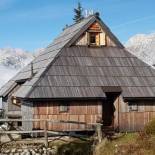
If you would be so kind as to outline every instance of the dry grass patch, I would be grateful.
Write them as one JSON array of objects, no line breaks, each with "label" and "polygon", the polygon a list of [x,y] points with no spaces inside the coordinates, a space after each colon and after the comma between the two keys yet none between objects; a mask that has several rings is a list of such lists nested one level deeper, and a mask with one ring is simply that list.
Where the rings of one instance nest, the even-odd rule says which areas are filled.
[{"label": "dry grass patch", "polygon": [[127,134],[126,134],[122,137],[115,140],[109,141],[107,141],[104,147],[100,147],[100,149],[96,155],[132,155],[155,155],[155,137],[153,136],[149,136],[145,134],[141,133],[129,133]]}]

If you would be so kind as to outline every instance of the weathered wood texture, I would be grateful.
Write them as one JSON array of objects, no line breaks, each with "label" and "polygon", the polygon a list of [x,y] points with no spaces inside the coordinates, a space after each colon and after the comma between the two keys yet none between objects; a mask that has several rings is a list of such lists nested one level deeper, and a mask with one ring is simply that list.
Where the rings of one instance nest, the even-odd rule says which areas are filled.
[{"label": "weathered wood texture", "polygon": [[[21,108],[22,118],[23,119],[32,119],[33,117],[33,103],[31,102],[25,102],[25,100],[22,104]],[[22,122],[22,128],[25,130],[32,130],[33,126],[33,123],[29,121],[30,122]]]},{"label": "weathered wood texture", "polygon": [[4,99],[3,97],[2,104],[3,108],[5,111],[5,117],[12,117],[10,118],[15,117],[20,117],[20,115],[21,107],[12,103],[12,94],[19,89],[20,86],[15,86],[12,90],[8,95],[7,99]]},{"label": "weathered wood texture", "polygon": [[149,122],[151,119],[155,118],[155,112],[127,112],[125,113],[120,113],[120,131],[143,131],[145,124]]},{"label": "weathered wood texture", "polygon": [[76,45],[88,45],[88,33],[87,32],[85,33],[77,40]]},{"label": "weathered wood texture", "polygon": [[120,100],[118,96],[114,102],[115,111],[114,112],[114,121],[113,124],[114,122],[113,126],[114,124],[114,129],[119,129],[119,113],[120,111],[119,110]]},{"label": "weathered wood texture", "polygon": [[[118,48],[112,47],[104,47],[96,48],[92,47],[76,46],[71,47],[63,49],[63,50],[57,59],[49,68],[35,85],[31,94],[29,97],[32,98],[66,98],[85,98],[100,97],[105,98],[105,93],[103,92],[101,87],[105,86],[109,87],[117,86],[122,88],[122,93],[123,97],[133,98],[136,97],[154,97],[155,87],[155,73],[153,69],[143,62],[139,60],[134,56],[124,50]],[[30,85],[24,84],[24,87],[27,88],[34,83],[35,79],[28,83]]]},{"label": "weathered wood texture", "polygon": [[89,45],[89,32],[95,32],[99,34],[96,36],[96,41],[97,45],[104,46],[118,46],[113,42],[115,41],[111,40],[107,33],[103,30],[99,23],[95,22],[88,28],[87,32],[86,32],[82,35],[80,37],[76,42],[75,44],[78,45]]},{"label": "weathered wood texture", "polygon": [[118,46],[114,43],[113,39],[112,41],[108,35],[106,35],[106,44],[107,46],[111,46],[115,47]]},{"label": "weathered wood texture", "polygon": [[[98,117],[102,117],[102,102],[98,101],[75,101],[69,102],[70,106],[68,112],[60,112],[59,108],[59,104],[62,102],[54,101],[53,102],[43,103],[35,103],[34,105],[34,109],[33,118],[36,119],[46,119],[68,121],[73,121],[89,123],[96,123],[96,121]],[[65,131],[84,130],[89,128],[89,127],[82,124],[60,123],[55,124],[57,123],[50,124],[49,122],[48,129],[49,130]],[[42,129],[44,128],[44,124],[40,122],[40,123],[37,122],[33,124],[34,129]]]},{"label": "weathered wood texture", "polygon": [[94,22],[88,29],[88,31],[92,31],[95,32],[93,31],[97,32],[101,32],[102,30],[101,26],[98,22]]},{"label": "weathered wood texture", "polygon": [[[119,120],[115,121],[118,122],[120,132],[121,131],[142,131],[147,123],[154,118],[155,118],[155,101],[136,101],[124,102],[121,96],[118,98],[119,102],[117,104],[117,109],[116,114]],[[131,111],[129,105],[130,104],[136,104],[138,106],[138,110],[136,111]],[[118,110],[119,108],[119,112],[118,114]]]},{"label": "weathered wood texture", "polygon": [[19,84],[18,86],[15,87],[8,96],[8,102],[7,100],[8,104],[8,111],[20,111],[21,107],[12,103],[12,94],[20,88]]}]

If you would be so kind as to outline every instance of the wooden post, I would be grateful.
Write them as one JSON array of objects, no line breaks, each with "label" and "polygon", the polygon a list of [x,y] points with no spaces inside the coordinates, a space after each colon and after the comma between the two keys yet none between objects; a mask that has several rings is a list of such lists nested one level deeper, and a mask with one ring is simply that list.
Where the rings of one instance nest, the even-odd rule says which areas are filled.
[{"label": "wooden post", "polygon": [[48,139],[47,126],[47,120],[45,120],[44,123],[44,133],[45,143],[45,147],[48,148]]},{"label": "wooden post", "polygon": [[120,129],[120,119],[119,121],[120,117],[119,119],[120,115],[119,117],[120,113],[120,95],[118,98],[118,133]]},{"label": "wooden post", "polygon": [[102,124],[98,123],[97,123],[96,127],[96,131],[98,139],[98,142],[101,143],[102,139]]}]

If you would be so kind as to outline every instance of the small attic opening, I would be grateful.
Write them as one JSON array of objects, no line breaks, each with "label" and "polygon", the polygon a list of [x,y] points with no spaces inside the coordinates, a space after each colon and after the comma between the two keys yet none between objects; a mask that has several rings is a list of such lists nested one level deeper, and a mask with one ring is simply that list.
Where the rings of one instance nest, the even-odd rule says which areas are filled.
[{"label": "small attic opening", "polygon": [[76,42],[75,44],[77,45],[86,46],[94,46],[92,47],[96,46],[94,47],[98,46],[97,47],[103,46],[107,46],[107,38],[106,34],[99,23],[98,22],[94,22],[93,24],[89,26],[89,27],[79,38]]},{"label": "small attic opening", "polygon": [[102,29],[100,25],[98,25],[100,24],[96,22],[94,23],[89,27],[87,31],[88,31],[88,42],[89,40],[88,45],[92,46],[90,45],[96,46],[100,46],[101,45],[100,40],[100,33],[102,33]]},{"label": "small attic opening", "polygon": [[97,43],[97,39],[98,33],[92,32],[90,33],[89,34],[89,45],[97,45],[98,41]]}]

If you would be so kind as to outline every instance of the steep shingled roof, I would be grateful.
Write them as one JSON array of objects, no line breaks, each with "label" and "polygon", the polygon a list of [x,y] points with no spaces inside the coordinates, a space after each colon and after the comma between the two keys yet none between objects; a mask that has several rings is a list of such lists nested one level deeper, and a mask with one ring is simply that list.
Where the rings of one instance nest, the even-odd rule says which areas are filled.
[{"label": "steep shingled roof", "polygon": [[[0,90],[0,96],[4,97],[17,85],[17,81],[24,80],[28,81],[26,83],[26,84],[30,82],[31,82],[32,85],[28,84],[29,85],[24,92],[29,92],[40,77],[45,71],[48,67],[58,55],[61,50],[65,47],[67,46],[68,47],[86,30],[90,25],[96,21],[101,23],[99,24],[101,24],[103,28],[114,41],[115,42],[121,47],[123,48],[123,46],[118,40],[112,33],[108,27],[95,15],[93,15],[86,18],[84,19],[80,22],[76,24],[74,24],[65,29],[43,52],[32,61],[35,74],[35,75],[32,79],[31,76],[31,64],[30,64],[25,67],[14,77],[3,86]],[[22,94],[23,87],[20,89],[21,91]],[[33,84],[32,82],[33,80]]]},{"label": "steep shingled roof", "polygon": [[[81,28],[90,23],[92,23],[95,21],[95,17],[94,16],[90,16],[82,21],[82,22],[73,25],[64,30],[53,42],[41,53],[32,61],[34,70],[35,74],[36,73],[35,77],[38,78],[39,78],[41,74],[45,71],[46,68],[52,61],[57,55],[64,46],[81,30]],[[27,79],[31,78],[31,64],[30,64],[25,67],[14,77],[3,86],[0,90],[0,96],[5,96],[18,84],[15,82],[23,79]],[[37,82],[37,79],[36,80]]]},{"label": "steep shingled roof", "polygon": [[33,81],[26,83],[15,93],[18,97],[37,98],[60,98],[85,97],[89,98],[100,97],[104,98],[105,96],[104,91],[106,91],[105,88],[103,92],[103,87],[121,87],[123,97],[127,98],[140,97],[155,97],[155,72],[152,68],[124,49],[117,47],[97,47],[77,46],[73,46],[68,48],[63,48],[63,49],[58,57],[44,74],[35,85],[33,88],[33,91],[28,94],[24,94],[25,90],[33,85]]},{"label": "steep shingled roof", "polygon": [[[50,98],[104,98],[105,96],[106,87],[121,87],[123,97],[128,98],[150,98],[155,97],[155,71],[149,66],[127,51],[114,35],[113,35],[109,29],[98,17],[94,16],[90,16],[79,23],[71,26],[64,30],[60,36],[54,40],[54,42],[48,46],[44,52],[40,54],[37,58],[33,60],[34,71],[37,73],[31,78],[31,66],[29,65],[23,69],[20,73],[11,80],[11,85],[7,90],[5,85],[1,91],[2,96],[7,94],[17,81],[22,79],[27,78],[27,81],[12,95],[22,98],[31,98],[29,99],[43,98],[41,99]],[[87,29],[95,21],[99,22],[103,29],[106,33],[117,45],[117,47],[99,47],[75,46],[71,46]]]}]

